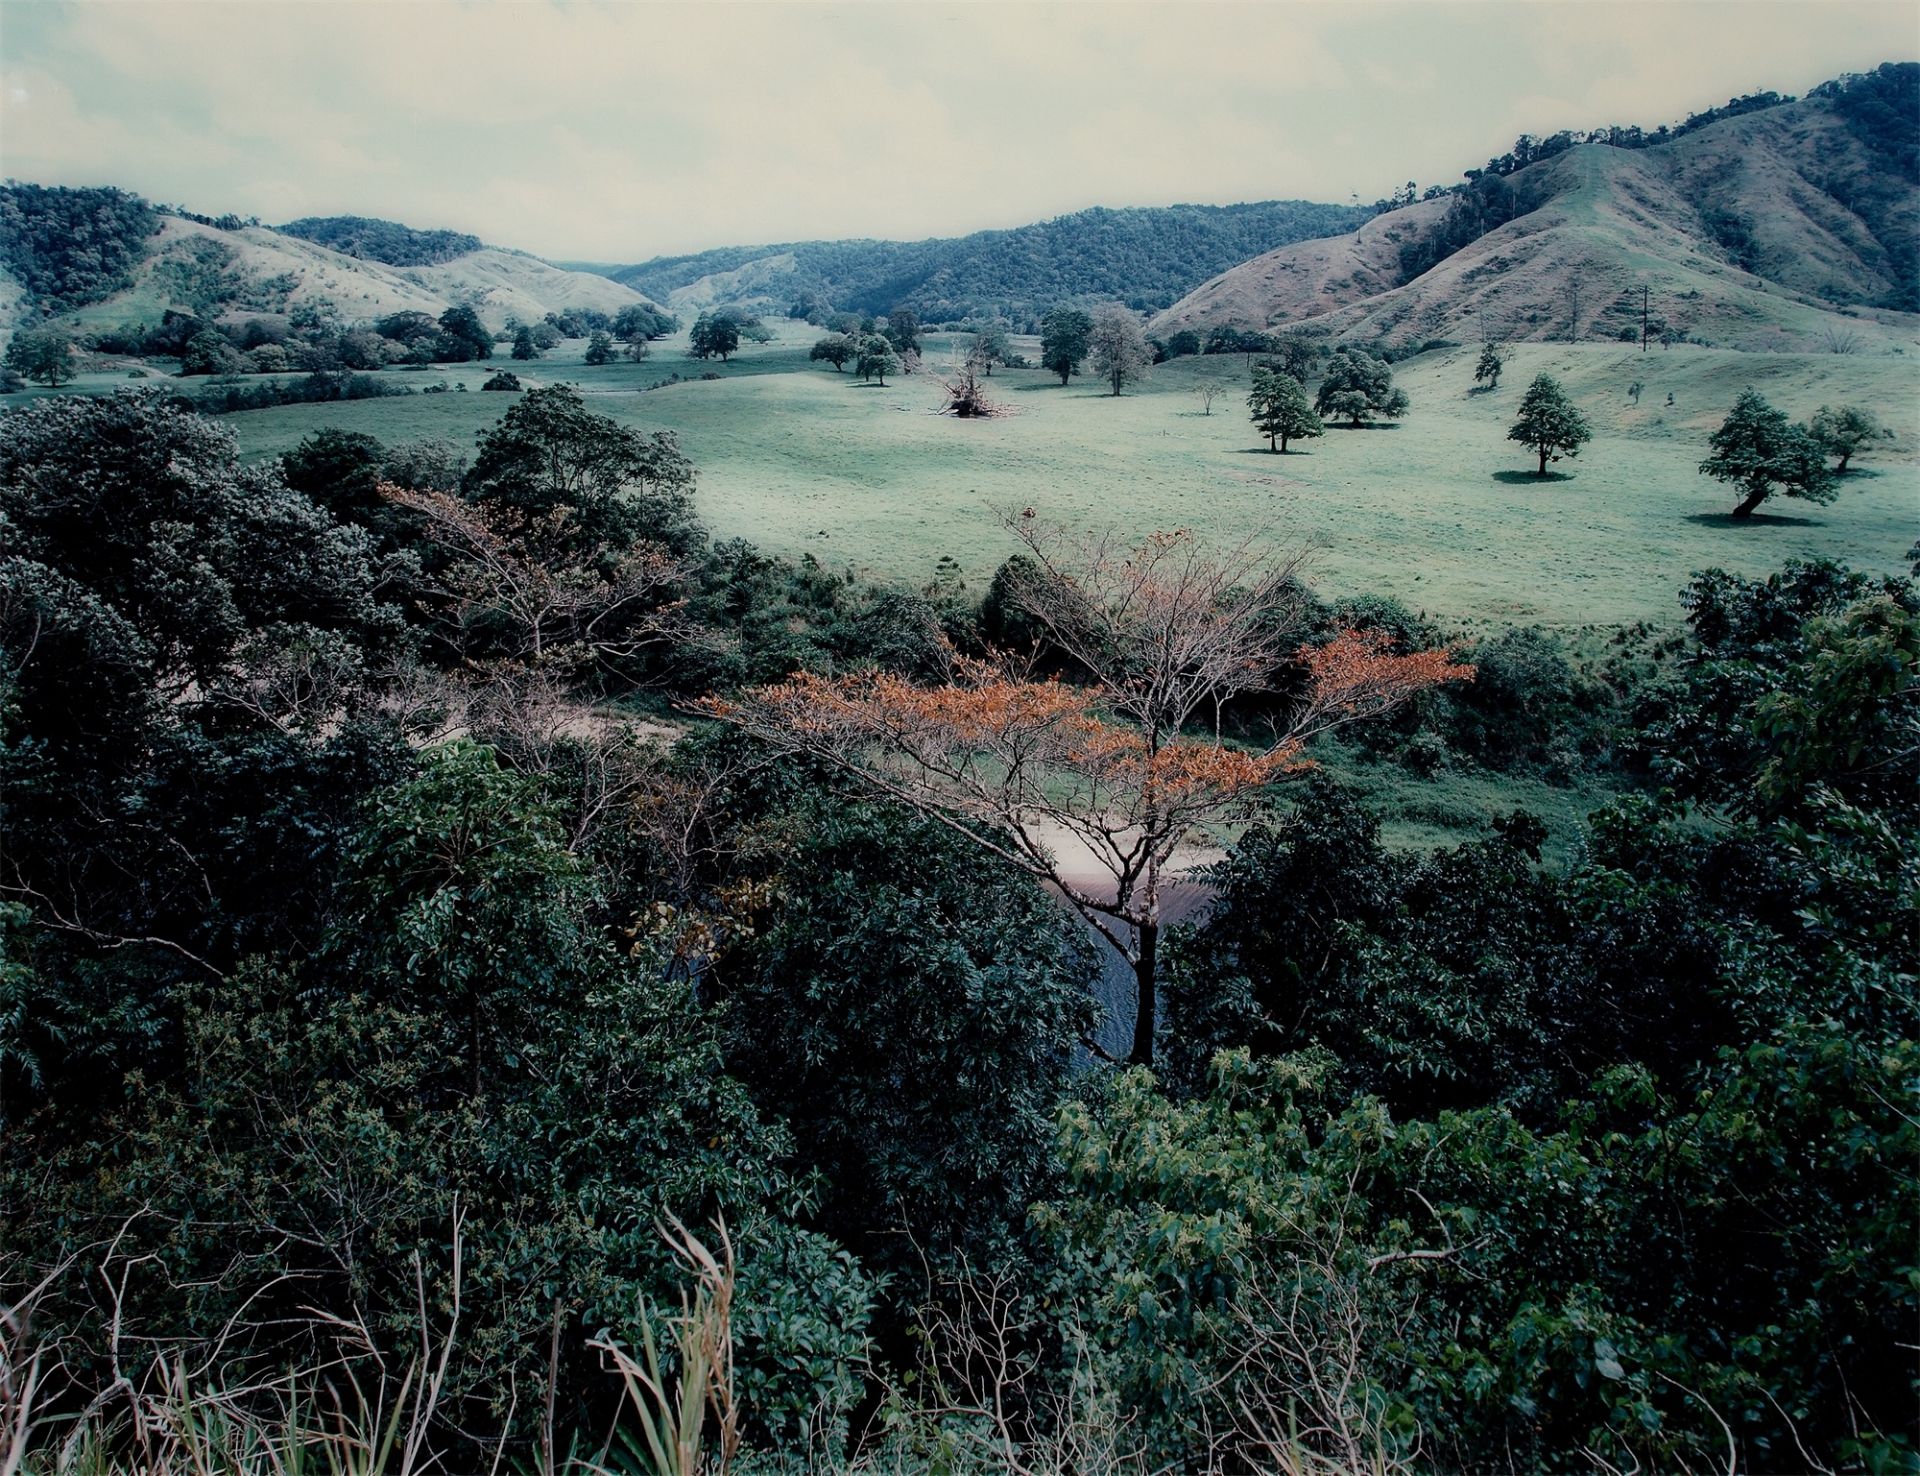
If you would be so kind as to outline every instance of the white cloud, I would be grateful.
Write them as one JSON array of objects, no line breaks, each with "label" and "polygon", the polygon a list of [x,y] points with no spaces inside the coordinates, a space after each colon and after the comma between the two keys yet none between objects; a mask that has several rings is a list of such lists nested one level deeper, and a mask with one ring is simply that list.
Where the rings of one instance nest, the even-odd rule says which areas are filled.
[{"label": "white cloud", "polygon": [[623,260],[716,244],[852,234],[915,236],[1013,224],[1084,206],[1271,198],[1370,199],[1408,179],[1443,183],[1524,132],[1615,121],[1660,122],[1762,85],[1792,89],[1914,50],[1907,3],[1337,4],[721,4],[436,0],[291,5],[223,0],[99,0],[83,5],[0,6],[7,64],[0,100],[0,169],[44,181],[119,182],[158,198],[271,218],[350,211],[464,229],[551,255]]}]

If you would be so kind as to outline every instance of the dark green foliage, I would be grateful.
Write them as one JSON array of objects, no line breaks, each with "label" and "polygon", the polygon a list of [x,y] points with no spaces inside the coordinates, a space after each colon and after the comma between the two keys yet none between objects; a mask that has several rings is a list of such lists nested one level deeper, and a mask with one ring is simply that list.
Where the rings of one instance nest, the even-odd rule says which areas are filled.
[{"label": "dark green foliage", "polygon": [[1834,477],[1822,461],[1822,446],[1804,427],[1789,423],[1784,413],[1769,405],[1756,391],[1743,390],[1722,426],[1710,438],[1711,455],[1699,464],[1700,473],[1734,485],[1744,494],[1731,516],[1745,517],[1777,490],[1781,495],[1823,504],[1835,499]]},{"label": "dark green foliage", "polygon": [[1509,430],[1507,438],[1527,446],[1538,455],[1537,476],[1545,477],[1549,461],[1578,456],[1580,447],[1592,438],[1586,417],[1568,399],[1558,382],[1543,372],[1536,377],[1523,398],[1516,421]]},{"label": "dark green foliage", "polygon": [[1006,1250],[1046,1175],[1052,1112],[1066,1085],[1070,1054],[1094,1019],[1089,956],[1078,935],[1031,882],[1010,868],[990,864],[935,822],[830,798],[808,812],[797,843],[776,874],[780,900],[759,936],[724,973],[729,1062],[767,1111],[790,1123],[802,1162],[822,1172],[823,1214],[837,1235],[877,1264],[916,1267],[914,1245],[936,1256]]},{"label": "dark green foliage", "polygon": [[378,375],[362,373],[316,372],[297,378],[248,383],[216,383],[203,390],[188,403],[201,412],[214,415],[268,408],[280,405],[318,403],[409,395],[415,392],[412,387]]},{"label": "dark green foliage", "polygon": [[23,328],[15,332],[8,343],[5,355],[5,367],[14,374],[55,388],[73,379],[74,369],[72,340],[62,329],[54,326]]},{"label": "dark green foliage", "polygon": [[602,543],[618,551],[644,538],[683,550],[700,540],[690,501],[695,473],[670,432],[643,433],[588,410],[581,394],[565,385],[530,390],[483,437],[462,487],[468,498],[510,506],[531,517],[546,517],[566,507],[573,535],[583,548]]},{"label": "dark green foliage", "polygon": [[1090,314],[1075,308],[1061,306],[1050,309],[1041,321],[1041,362],[1043,367],[1059,376],[1063,385],[1077,372],[1092,347],[1094,321]]},{"label": "dark green foliage", "polygon": [[584,354],[584,362],[590,366],[601,366],[611,362],[614,356],[613,349],[613,342],[609,334],[603,331],[596,331],[590,339]]},{"label": "dark green foliage", "polygon": [[1314,412],[1329,419],[1345,421],[1350,428],[1357,428],[1378,416],[1395,420],[1409,411],[1408,397],[1392,385],[1392,371],[1386,361],[1358,348],[1342,347],[1331,353],[1314,401]]},{"label": "dark green foliage", "polygon": [[627,342],[645,341],[665,336],[678,329],[679,319],[650,304],[634,304],[622,309],[613,321],[612,330],[617,337]]},{"label": "dark green foliage", "polygon": [[1299,381],[1279,370],[1257,367],[1252,372],[1252,388],[1247,400],[1255,427],[1269,437],[1270,450],[1285,451],[1291,439],[1320,437],[1325,428]]},{"label": "dark green foliage", "polygon": [[809,354],[809,362],[829,362],[837,373],[842,371],[847,362],[857,356],[856,342],[843,334],[830,334],[817,341],[812,347]]},{"label": "dark green foliage", "polygon": [[724,362],[739,348],[741,329],[738,321],[726,313],[706,313],[698,318],[690,331],[688,354],[691,358],[704,359],[717,356]]},{"label": "dark green foliage", "polygon": [[67,188],[9,181],[0,186],[0,261],[32,298],[51,311],[61,312],[106,298],[129,284],[131,271],[146,253],[148,239],[161,227],[158,215],[143,198],[114,188]]},{"label": "dark green foliage", "polygon": [[441,332],[437,355],[444,362],[463,362],[475,359],[484,360],[492,357],[493,338],[471,306],[457,305],[443,312],[438,321]]},{"label": "dark green foliage", "polygon": [[277,227],[281,233],[308,240],[347,255],[397,266],[427,266],[443,263],[480,249],[483,243],[473,235],[447,230],[420,231],[392,221],[354,216],[306,217]]},{"label": "dark green foliage", "polygon": [[662,258],[612,271],[613,277],[658,300],[699,279],[775,255],[792,254],[797,262],[791,290],[870,316],[904,307],[926,322],[949,323],[997,313],[1029,325],[1046,303],[1069,299],[1120,300],[1139,311],[1164,307],[1211,276],[1282,244],[1352,230],[1371,212],[1358,208],[1283,201],[1246,205],[1090,210],[1017,229],[911,243],[854,240],[727,248],[688,256]]},{"label": "dark green foliage", "polygon": [[510,357],[519,361],[528,361],[541,357],[541,350],[529,328],[522,326],[515,334]]}]

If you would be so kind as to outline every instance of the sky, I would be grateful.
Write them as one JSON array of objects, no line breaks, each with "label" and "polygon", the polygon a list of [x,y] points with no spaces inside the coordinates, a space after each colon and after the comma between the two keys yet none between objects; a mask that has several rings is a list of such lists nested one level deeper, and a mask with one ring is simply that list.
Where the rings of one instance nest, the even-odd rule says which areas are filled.
[{"label": "sky", "polygon": [[1577,0],[1210,4],[1199,0],[989,3],[674,3],[627,0],[0,0],[0,175],[45,183],[121,185],[164,203],[280,221],[346,212],[474,232],[488,241],[562,259],[619,263],[722,245],[858,236],[910,239],[1022,224],[1087,207],[1293,198],[1373,201],[1406,183],[1449,183],[1521,134],[1613,123],[1655,125],[1762,87],[1797,93],[1828,77],[1920,55],[1920,10],[1912,0]]}]

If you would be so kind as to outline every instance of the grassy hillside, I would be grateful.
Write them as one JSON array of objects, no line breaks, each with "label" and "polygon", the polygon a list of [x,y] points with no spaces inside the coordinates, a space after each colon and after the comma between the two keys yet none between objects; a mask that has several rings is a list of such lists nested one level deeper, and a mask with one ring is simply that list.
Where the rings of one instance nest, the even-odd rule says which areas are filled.
[{"label": "grassy hillside", "polygon": [[[1238,357],[1187,358],[1160,367],[1144,393],[1114,399],[1079,381],[1064,389],[1040,372],[999,371],[993,385],[1016,412],[1007,419],[968,423],[934,415],[931,386],[911,377],[872,388],[804,362],[812,330],[786,323],[775,343],[713,368],[722,378],[633,393],[673,372],[699,373],[668,341],[649,363],[585,369],[578,345],[519,371],[528,382],[568,380],[594,392],[596,409],[643,426],[676,430],[700,472],[699,509],[717,536],[743,536],[771,550],[920,581],[947,555],[978,585],[1012,549],[990,512],[994,504],[1032,505],[1069,520],[1131,529],[1189,526],[1214,539],[1261,531],[1314,544],[1316,577],[1332,594],[1393,593],[1411,606],[1467,623],[1536,621],[1562,628],[1675,618],[1674,592],[1692,571],[1713,564],[1757,574],[1791,557],[1835,556],[1866,570],[1900,570],[1920,525],[1920,414],[1906,357],[1751,355],[1684,347],[1647,354],[1609,346],[1521,345],[1497,393],[1470,395],[1473,354],[1463,349],[1424,355],[1397,368],[1415,408],[1399,428],[1329,434],[1299,454],[1269,455],[1244,417],[1245,361]],[[1772,502],[1745,528],[1725,519],[1734,497],[1696,472],[1707,435],[1748,383],[1798,417],[1826,402],[1871,404],[1896,430],[1827,508]],[[250,455],[285,451],[322,424],[367,431],[390,442],[438,436],[463,446],[505,410],[505,396],[474,392],[261,411],[228,418]],[[1557,374],[1594,421],[1595,439],[1562,480],[1535,483],[1524,452],[1503,438],[1526,382],[1541,369]],[[1192,390],[1205,377],[1227,387],[1207,417]],[[1625,395],[1634,378],[1645,384],[1637,408]],[[489,369],[465,366],[475,391]]]},{"label": "grassy hillside", "polygon": [[948,321],[996,311],[1022,323],[1055,301],[1072,298],[1118,299],[1144,310],[1165,306],[1215,271],[1281,244],[1348,230],[1367,214],[1365,210],[1300,201],[1274,201],[1240,205],[1088,210],[1020,228],[914,242],[855,240],[728,248],[605,270],[684,314],[717,304],[739,302],[783,311],[807,295],[834,309],[879,313],[904,305],[928,321]]},{"label": "grassy hillside", "polygon": [[[1436,198],[1377,217],[1350,236],[1293,245],[1249,261],[1202,286],[1153,320],[1156,334],[1220,323],[1254,329],[1303,324],[1345,337],[1417,342],[1431,337],[1610,338],[1638,323],[1641,288],[1649,288],[1653,311],[1684,333],[1723,347],[1808,350],[1848,339],[1868,347],[1920,343],[1920,319],[1872,304],[1908,300],[1920,185],[1829,96],[1711,123],[1671,142],[1638,150],[1583,144],[1502,178],[1482,179],[1466,195]],[[1503,223],[1460,246],[1462,213],[1475,198]],[[1404,266],[1433,258],[1438,238],[1443,259],[1407,281]]]}]

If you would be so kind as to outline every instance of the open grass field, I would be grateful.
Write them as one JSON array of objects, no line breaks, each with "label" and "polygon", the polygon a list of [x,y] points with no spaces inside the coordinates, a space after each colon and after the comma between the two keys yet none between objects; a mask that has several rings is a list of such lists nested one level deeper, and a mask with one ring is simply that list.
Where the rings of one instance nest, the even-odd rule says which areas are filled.
[{"label": "open grass field", "polygon": [[[1185,525],[1214,540],[1256,532],[1311,545],[1313,574],[1325,594],[1382,593],[1463,625],[1532,622],[1563,628],[1674,618],[1674,593],[1692,571],[1712,565],[1758,574],[1790,557],[1833,556],[1866,570],[1900,571],[1920,530],[1920,356],[1757,355],[1685,347],[1645,354],[1618,346],[1518,344],[1498,391],[1470,394],[1474,349],[1437,350],[1396,368],[1414,411],[1395,428],[1334,431],[1287,456],[1269,454],[1245,417],[1243,357],[1184,359],[1158,367],[1143,390],[1114,399],[1080,378],[1064,388],[1042,371],[997,370],[994,390],[1015,413],[993,421],[958,421],[935,414],[936,388],[919,376],[870,387],[805,360],[816,329],[784,323],[775,344],[748,347],[728,365],[701,365],[668,340],[645,363],[586,368],[574,343],[529,366],[497,362],[405,376],[406,383],[467,382],[469,392],[275,409],[228,417],[249,456],[281,453],[323,424],[367,431],[391,443],[437,435],[467,446],[511,401],[477,387],[495,368],[513,368],[527,383],[571,382],[592,393],[596,409],[641,427],[674,429],[699,470],[699,508],[718,537],[743,536],[772,551],[917,582],[945,555],[982,582],[1012,549],[991,513],[994,505],[1032,506],[1053,517],[1136,532]],[[1696,473],[1708,434],[1748,383],[1798,418],[1825,401],[1870,405],[1896,434],[1849,476],[1831,507],[1775,499],[1745,527],[1725,518],[1735,494]],[[1595,440],[1544,484],[1530,476],[1531,457],[1503,437],[1527,382],[1542,370],[1558,375],[1594,423]],[[1203,414],[1194,387],[1208,377],[1225,384],[1210,416]],[[688,382],[636,393],[677,371]],[[1644,384],[1637,408],[1626,394],[1635,378]]]}]

